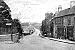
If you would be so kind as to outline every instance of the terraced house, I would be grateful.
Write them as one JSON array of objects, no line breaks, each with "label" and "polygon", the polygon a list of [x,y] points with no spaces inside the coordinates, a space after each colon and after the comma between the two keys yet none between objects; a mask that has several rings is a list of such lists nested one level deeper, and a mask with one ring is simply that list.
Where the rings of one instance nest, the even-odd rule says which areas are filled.
[{"label": "terraced house", "polygon": [[50,20],[51,25],[54,25],[52,26],[53,30],[53,37],[60,38],[64,39],[75,40],[75,6],[68,8],[64,10],[62,10],[59,12],[58,13],[55,17]]}]

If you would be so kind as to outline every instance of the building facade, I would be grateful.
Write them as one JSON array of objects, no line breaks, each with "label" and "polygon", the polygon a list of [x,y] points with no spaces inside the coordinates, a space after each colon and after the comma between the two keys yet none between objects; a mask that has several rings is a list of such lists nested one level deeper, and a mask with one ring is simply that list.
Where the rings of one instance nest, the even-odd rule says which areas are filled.
[{"label": "building facade", "polygon": [[75,40],[75,6],[71,7],[73,8],[69,8],[61,11],[57,14],[57,16],[50,20],[51,25],[53,22],[53,37],[59,38],[66,39],[66,38]]}]

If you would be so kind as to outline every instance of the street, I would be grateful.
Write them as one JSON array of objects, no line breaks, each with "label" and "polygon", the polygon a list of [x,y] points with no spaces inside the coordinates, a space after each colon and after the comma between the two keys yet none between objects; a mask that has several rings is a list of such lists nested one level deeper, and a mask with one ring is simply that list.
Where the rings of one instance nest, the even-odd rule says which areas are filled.
[{"label": "street", "polygon": [[75,0],[0,0],[0,50],[75,50]]},{"label": "street", "polygon": [[0,45],[0,50],[75,50],[75,44],[62,43],[62,42],[55,41],[44,38],[41,38],[39,35],[40,31],[37,29],[35,29],[35,31],[32,35],[28,35],[26,36],[21,39],[20,38],[20,43],[15,43],[1,42]]}]

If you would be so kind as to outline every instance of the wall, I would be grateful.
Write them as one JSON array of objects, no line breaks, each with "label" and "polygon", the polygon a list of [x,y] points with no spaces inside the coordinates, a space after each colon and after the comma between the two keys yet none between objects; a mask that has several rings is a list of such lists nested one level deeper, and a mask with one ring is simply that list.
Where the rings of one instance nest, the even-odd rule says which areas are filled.
[{"label": "wall", "polygon": [[67,26],[68,22],[67,21],[67,17],[65,17],[67,16],[63,17],[63,25],[66,26]]},{"label": "wall", "polygon": [[75,41],[75,17],[74,15],[72,19],[73,20],[74,30],[74,34],[73,32],[74,38]]}]

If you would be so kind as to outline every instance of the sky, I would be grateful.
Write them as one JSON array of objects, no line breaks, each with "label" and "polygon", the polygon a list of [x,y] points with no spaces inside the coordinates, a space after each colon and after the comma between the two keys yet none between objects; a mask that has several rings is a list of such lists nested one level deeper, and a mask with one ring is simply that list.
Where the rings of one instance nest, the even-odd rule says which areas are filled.
[{"label": "sky", "polygon": [[43,21],[45,17],[45,13],[50,12],[56,13],[54,12],[56,12],[59,5],[61,5],[63,10],[70,7],[70,1],[72,0],[4,0],[9,6],[11,10],[12,18],[15,19],[13,18],[18,18],[22,23],[25,22],[34,22],[41,23],[42,21],[42,19]]}]

